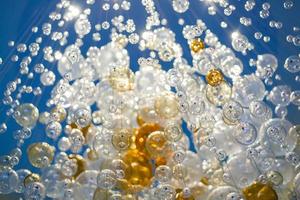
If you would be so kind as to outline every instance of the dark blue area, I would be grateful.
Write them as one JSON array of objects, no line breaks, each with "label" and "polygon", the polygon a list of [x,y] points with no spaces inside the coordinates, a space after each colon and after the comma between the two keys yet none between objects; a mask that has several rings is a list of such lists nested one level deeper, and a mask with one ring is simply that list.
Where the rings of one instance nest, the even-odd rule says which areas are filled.
[{"label": "dark blue area", "polygon": [[[282,1],[271,1],[271,14],[269,18],[265,19],[260,19],[259,14],[262,0],[257,0],[257,5],[253,11],[247,13],[243,8],[245,1],[239,1],[233,0],[229,1],[236,6],[236,10],[230,18],[221,13],[214,16],[207,15],[207,6],[198,0],[190,0],[191,4],[189,11],[181,15],[175,13],[172,9],[170,0],[155,0],[159,12],[162,18],[168,19],[168,25],[176,34],[176,39],[178,43],[182,44],[184,52],[184,56],[190,64],[192,59],[186,41],[181,34],[182,28],[178,25],[178,21],[181,17],[185,20],[186,24],[195,24],[197,19],[202,19],[211,30],[219,37],[220,41],[230,47],[230,36],[233,30],[237,30],[246,35],[251,42],[255,45],[255,51],[250,52],[246,57],[237,52],[237,56],[243,61],[246,74],[252,73],[253,69],[248,66],[249,57],[256,59],[257,54],[271,53],[277,56],[279,61],[279,67],[277,73],[281,75],[282,81],[275,81],[274,85],[288,84],[293,90],[300,89],[300,84],[294,81],[295,75],[287,72],[283,67],[284,62],[287,57],[291,55],[295,55],[300,53],[299,49],[292,45],[286,42],[286,36],[291,33],[293,26],[300,26],[300,1],[294,1],[294,7],[290,10],[284,10]],[[8,40],[14,40],[16,44],[21,43],[31,44],[37,36],[41,34],[41,30],[35,34],[31,34],[31,28],[38,25],[40,29],[42,23],[49,21],[48,14],[55,9],[56,0],[0,0],[0,55],[3,59],[6,65],[0,65],[0,98],[2,99],[6,84],[17,77],[19,67],[17,63],[12,63],[9,59],[16,51],[7,46]],[[122,14],[126,17],[134,19],[137,24],[138,33],[142,32],[145,24],[146,14],[139,0],[132,0],[132,9],[128,12],[121,11],[113,12],[112,10],[107,13],[99,11],[101,1],[96,0],[96,4],[92,8],[92,14],[90,19],[93,25],[110,19],[115,16]],[[1,146],[0,151],[0,155],[8,154],[11,149],[15,147],[15,142],[12,137],[12,133],[20,127],[11,119],[8,120],[8,130],[5,134],[0,136]],[[54,146],[54,142],[46,138],[43,125],[39,125],[33,132],[32,136],[23,147],[23,153],[26,153],[26,145],[37,141],[47,141]],[[45,104],[51,90],[51,88],[43,88],[45,94],[41,97],[32,97],[32,95],[24,96],[26,101],[36,103],[42,112],[46,110]],[[138,68],[137,59],[142,56],[147,57],[149,52],[140,52],[136,46],[130,45],[127,47],[131,57],[131,67],[135,72]],[[93,42],[91,34],[83,40],[89,44],[82,47],[82,52],[86,52],[89,46],[100,46],[107,43],[109,39],[109,34],[101,34],[102,38],[101,42]],[[295,124],[300,122],[300,116],[299,111],[296,106],[290,106],[288,119]],[[261,31],[263,34],[271,37],[271,42],[265,43],[261,40],[256,40],[253,36],[256,31]],[[282,21],[284,24],[283,28],[279,30],[270,28],[268,22],[272,19],[278,21]],[[252,18],[253,25],[250,27],[244,27],[239,22],[239,18],[243,16]],[[5,113],[8,107],[3,105],[1,101],[0,108],[0,122],[5,121],[6,117]],[[35,171],[28,162],[26,156],[22,156],[22,160],[18,168],[25,167]],[[69,25],[64,28],[70,32],[70,36],[69,43],[75,40],[73,25]],[[222,20],[228,23],[228,29],[223,29],[219,26]],[[56,71],[55,63],[53,64],[45,62],[45,66]],[[33,59],[31,66],[41,61],[41,57],[39,56]],[[162,63],[163,68],[167,69],[171,67],[171,63]],[[47,40],[43,44],[53,45],[53,41]],[[184,123],[184,129],[188,136],[192,137],[188,131]],[[32,85],[38,85],[38,79],[35,79]],[[77,0],[78,5],[83,5],[83,1]]]}]

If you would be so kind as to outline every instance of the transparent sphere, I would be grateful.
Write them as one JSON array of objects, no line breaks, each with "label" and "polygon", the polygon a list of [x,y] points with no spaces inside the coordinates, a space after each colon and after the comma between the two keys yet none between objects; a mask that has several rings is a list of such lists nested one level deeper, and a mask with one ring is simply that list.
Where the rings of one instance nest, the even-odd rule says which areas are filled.
[{"label": "transparent sphere", "polygon": [[222,105],[231,98],[231,92],[232,94],[231,87],[226,83],[224,82],[219,85],[214,87],[209,85],[207,85],[206,90],[206,96],[208,100],[208,101],[217,106],[221,106]]},{"label": "transparent sphere", "polygon": [[95,86],[94,82],[93,82],[87,78],[76,79],[75,81],[72,85],[72,86],[74,89],[74,96],[76,96],[76,101],[78,102],[85,103],[88,105],[94,103],[97,95],[95,94],[96,90],[96,86]]},{"label": "transparent sphere", "polygon": [[286,106],[281,106],[279,105],[275,107],[275,113],[277,116],[277,117],[281,118],[285,118],[287,116],[288,112],[288,110]]},{"label": "transparent sphere", "polygon": [[168,141],[173,142],[179,141],[182,137],[183,132],[181,126],[181,125],[178,121],[177,123],[175,122],[170,122],[172,123],[168,123],[165,127],[164,132],[165,137]]},{"label": "transparent sphere", "polygon": [[[295,170],[294,166],[289,163],[284,159],[282,159],[278,158],[280,159],[275,159],[275,160],[274,164],[269,172],[267,172],[267,179],[268,177],[271,182],[275,182],[272,184],[277,185],[275,184],[286,186],[292,181],[295,176]],[[269,173],[269,178],[268,176]]]},{"label": "transparent sphere", "polygon": [[236,192],[236,189],[230,186],[219,186],[217,187],[210,192],[207,198],[209,200],[225,200],[227,197],[227,195],[233,192]]},{"label": "transparent sphere", "polygon": [[164,119],[168,119],[173,118],[177,116],[179,112],[178,107],[178,101],[175,96],[176,95],[170,94],[166,94],[161,96],[160,96],[155,99],[155,110],[158,115]]},{"label": "transparent sphere", "polygon": [[105,170],[100,171],[97,177],[97,181],[98,187],[102,188],[103,189],[109,189],[113,188],[116,184],[116,175],[114,171],[107,169],[103,169]]},{"label": "transparent sphere", "polygon": [[294,182],[295,187],[295,191],[299,193],[300,193],[300,173],[298,173],[295,177],[293,182]]},{"label": "transparent sphere", "polygon": [[204,176],[204,171],[202,163],[199,159],[198,155],[196,153],[189,151],[187,151],[184,159],[182,163],[181,163],[184,167],[186,172],[186,176],[184,178],[185,182],[187,185],[192,184],[196,182]]},{"label": "transparent sphere", "polygon": [[204,49],[201,53],[196,56],[193,57],[193,66],[198,70],[200,74],[205,75],[211,70],[215,68],[215,67],[212,62],[211,53],[212,50],[210,49]]},{"label": "transparent sphere", "polygon": [[0,171],[0,194],[8,194],[12,192],[17,188],[19,179],[17,172],[10,168],[5,168]]},{"label": "transparent sphere", "polygon": [[50,122],[49,124],[47,124],[46,128],[45,132],[46,130],[46,135],[50,138],[55,139],[59,137],[62,131],[62,127],[60,123],[55,121]]},{"label": "transparent sphere", "polygon": [[174,87],[178,85],[180,82],[181,84],[182,79],[183,79],[182,75],[180,71],[176,69],[170,69],[169,71],[168,69],[167,76],[167,80],[169,85]]},{"label": "transparent sphere", "polygon": [[154,194],[157,199],[171,200],[175,199],[176,193],[176,192],[175,188],[171,185],[167,184],[162,184],[164,185],[160,185],[155,191]]},{"label": "transparent sphere", "polygon": [[277,186],[283,183],[283,176],[279,173],[281,172],[274,171],[270,171],[267,173],[267,177],[270,182],[274,185]]},{"label": "transparent sphere", "polygon": [[265,86],[264,84],[257,76],[253,75],[246,75],[233,81],[233,93],[234,97],[242,106],[247,107],[248,107],[251,101],[262,101],[265,95]]},{"label": "transparent sphere", "polygon": [[125,67],[119,67],[111,70],[109,77],[109,81],[111,85],[112,88],[118,91],[127,91],[133,89],[134,85],[134,74],[129,68]]},{"label": "transparent sphere", "polygon": [[54,157],[55,149],[54,147],[49,145],[48,143],[42,142],[40,143],[34,143],[30,145],[27,149],[27,152],[28,158],[30,162],[33,166],[38,168],[42,168],[46,167],[50,165]]},{"label": "transparent sphere", "polygon": [[292,92],[290,97],[291,101],[291,103],[297,106],[300,106],[300,90],[297,90]]},{"label": "transparent sphere", "polygon": [[151,133],[150,133],[146,140],[145,147],[147,151],[151,156],[156,157],[157,157],[164,154],[164,153],[167,149],[167,141],[165,137],[164,132],[160,131],[155,131]]},{"label": "transparent sphere", "polygon": [[203,97],[198,95],[194,95],[196,96],[193,96],[189,102],[189,112],[193,115],[198,115],[202,114],[205,109],[206,102],[205,104]]},{"label": "transparent sphere", "polygon": [[250,104],[249,108],[250,114],[251,119],[255,121],[260,121],[258,122],[262,123],[267,120],[272,118],[272,112],[271,108],[266,105],[263,101],[252,101]]},{"label": "transparent sphere", "polygon": [[78,129],[72,129],[71,133],[70,134],[69,139],[71,143],[71,148],[75,146],[79,146],[78,147],[83,145],[85,141],[85,139],[82,131]]},{"label": "transparent sphere", "polygon": [[[295,147],[297,143],[297,139],[295,135],[291,135],[289,134],[289,130],[292,126],[292,124],[288,121],[284,119],[275,118],[264,122],[260,128],[259,132],[260,140],[261,145],[265,146],[271,149],[274,153],[274,154],[278,156],[285,155],[286,150],[290,151],[295,148]],[[286,145],[286,149],[281,148],[282,143]]]},{"label": "transparent sphere", "polygon": [[[80,77],[81,76],[81,72],[80,69],[81,63],[80,62],[82,58],[80,57],[81,55],[79,51],[77,56],[81,58],[78,58],[72,54],[74,57],[70,58],[66,56],[63,56],[58,62],[58,71],[62,77],[64,77],[68,80],[73,80]],[[68,49],[69,47],[65,48]],[[75,52],[71,52],[74,53],[75,55]],[[76,63],[71,63],[74,62]]]},{"label": "transparent sphere", "polygon": [[277,105],[286,106],[290,104],[290,97],[292,92],[290,87],[286,85],[281,85],[273,88],[270,93],[269,96],[270,101],[275,105]]},{"label": "transparent sphere", "polygon": [[292,126],[289,130],[289,135],[294,136],[300,137],[300,125],[294,125],[296,126]]},{"label": "transparent sphere", "polygon": [[227,165],[228,166],[226,170],[225,171],[230,174],[233,180],[237,187],[242,188],[243,188],[251,184],[258,177],[259,173],[257,168],[256,168],[252,165],[252,161],[246,157],[246,154],[242,153],[240,153],[230,158]]},{"label": "transparent sphere", "polygon": [[187,11],[189,7],[189,0],[173,0],[172,3],[172,4],[174,11],[178,12],[179,13],[183,13]]},{"label": "transparent sphere", "polygon": [[120,46],[114,43],[110,43],[106,45],[101,47],[100,51],[96,54],[96,56],[92,58],[93,64],[97,72],[99,77],[104,77],[110,73],[111,69],[116,68],[121,66],[124,67],[129,67],[129,57],[128,53],[126,49],[120,48]]},{"label": "transparent sphere", "polygon": [[40,77],[40,79],[41,83],[45,86],[49,86],[54,84],[55,80],[55,74],[51,71],[45,71],[47,72],[43,72]]},{"label": "transparent sphere", "polygon": [[174,152],[173,156],[173,160],[177,163],[182,163],[184,160],[186,156],[186,152],[183,150],[178,150]]},{"label": "transparent sphere", "polygon": [[162,165],[158,167],[155,170],[155,177],[158,181],[163,182],[167,182],[171,180],[172,176],[172,171],[169,166],[165,165]]},{"label": "transparent sphere", "polygon": [[97,179],[98,171],[96,170],[85,170],[87,171],[83,171],[76,179],[76,183],[78,183],[77,187],[75,187],[74,193],[78,199],[88,199],[92,200],[93,198],[94,192],[97,187]]},{"label": "transparent sphere", "polygon": [[162,28],[158,28],[154,30],[154,35],[155,33],[156,38],[155,38],[157,43],[159,43],[158,45],[164,42],[168,43],[170,44],[175,42],[176,41],[175,39],[175,35],[171,30],[164,27],[160,27]]},{"label": "transparent sphere", "polygon": [[175,54],[176,52],[174,50],[175,48],[168,44],[169,45],[164,45],[160,46],[158,50],[159,50],[158,53],[160,59],[165,62],[169,62],[173,60],[176,54]]},{"label": "transparent sphere", "polygon": [[106,157],[111,158],[116,155],[116,153],[115,149],[112,144],[112,137],[111,133],[107,130],[105,130],[105,129],[100,132],[102,133],[97,134],[94,139],[92,144],[93,148],[98,154],[103,156]]},{"label": "transparent sphere", "polygon": [[70,139],[66,137],[61,137],[63,138],[59,139],[58,143],[58,147],[60,151],[68,151],[66,150],[70,149],[71,145],[72,145]]},{"label": "transparent sphere", "polygon": [[229,100],[231,101],[227,101],[223,106],[223,110],[222,115],[223,113],[223,119],[225,123],[230,124],[237,124],[240,120],[242,116],[244,113],[244,111],[241,105],[237,102],[233,100]]},{"label": "transparent sphere", "polygon": [[53,99],[54,103],[59,105],[65,108],[69,107],[73,101],[74,90],[71,85],[67,81],[63,80],[60,80],[57,84],[53,89],[51,92],[51,98]]},{"label": "transparent sphere", "polygon": [[26,187],[24,194],[24,196],[26,200],[43,200],[46,196],[46,189],[44,185],[42,183],[38,182],[34,182],[30,184]]},{"label": "transparent sphere", "polygon": [[284,8],[286,9],[290,9],[294,6],[294,2],[291,0],[286,0],[284,3]]},{"label": "transparent sphere", "polygon": [[78,124],[78,126],[83,128],[84,127],[88,127],[86,126],[90,125],[92,119],[91,117],[91,113],[90,109],[85,108],[81,107],[83,108],[79,108],[75,111],[74,115],[74,119],[77,126]]},{"label": "transparent sphere", "polygon": [[78,164],[76,160],[74,159],[68,159],[64,161],[61,166],[62,172],[65,176],[70,177],[74,176],[78,170]]},{"label": "transparent sphere", "polygon": [[222,62],[220,67],[223,73],[227,76],[231,78],[233,78],[240,75],[243,71],[243,64],[240,59],[239,59],[235,57],[229,57]]},{"label": "transparent sphere", "polygon": [[80,36],[83,36],[87,34],[91,31],[91,24],[87,18],[81,17],[79,18],[78,18],[74,25],[75,32]]},{"label": "transparent sphere", "polygon": [[39,116],[39,112],[38,108],[34,106],[35,105],[28,103],[24,103],[26,104],[22,104],[16,108],[15,112],[14,117],[17,123],[23,127],[30,128],[31,128],[35,125],[37,121]]},{"label": "transparent sphere", "polygon": [[131,139],[132,133],[127,129],[116,129],[113,134],[112,137],[112,143],[114,147],[117,151],[123,151],[128,149],[131,143]]},{"label": "transparent sphere", "polygon": [[284,68],[287,70],[292,73],[295,73],[300,72],[300,57],[298,56],[292,56],[288,57],[285,61],[284,66]]},{"label": "transparent sphere", "polygon": [[270,54],[261,54],[263,55],[258,55],[257,63],[256,64],[258,73],[261,78],[264,78],[271,77],[277,69],[278,65],[278,61],[276,57],[274,55]]},{"label": "transparent sphere", "polygon": [[25,169],[20,169],[15,172],[18,174],[18,183],[15,189],[15,192],[19,193],[23,193],[25,189],[24,182],[25,178],[32,173],[29,170]]},{"label": "transparent sphere", "polygon": [[180,180],[184,180],[186,178],[187,174],[187,170],[186,166],[185,166],[181,164],[177,164],[173,166],[172,169],[173,174],[173,178],[180,181]]},{"label": "transparent sphere", "polygon": [[234,32],[232,35],[232,42],[231,42],[233,49],[239,52],[241,52],[245,53],[249,46],[249,42],[247,37],[246,36],[241,34],[237,32]]},{"label": "transparent sphere", "polygon": [[64,177],[60,170],[57,166],[50,166],[48,167],[47,167],[42,170],[41,177],[43,183],[46,189],[47,196],[53,198],[57,198],[61,196],[62,196],[63,191],[61,191],[62,188],[64,183],[63,181]]},{"label": "transparent sphere", "polygon": [[241,199],[241,195],[239,193],[235,192],[233,192],[229,193],[226,197],[226,200],[240,200]]},{"label": "transparent sphere", "polygon": [[257,136],[257,131],[255,126],[250,123],[246,122],[241,122],[236,126],[234,130],[233,135],[237,142],[243,145],[249,145],[253,144],[256,140]]}]

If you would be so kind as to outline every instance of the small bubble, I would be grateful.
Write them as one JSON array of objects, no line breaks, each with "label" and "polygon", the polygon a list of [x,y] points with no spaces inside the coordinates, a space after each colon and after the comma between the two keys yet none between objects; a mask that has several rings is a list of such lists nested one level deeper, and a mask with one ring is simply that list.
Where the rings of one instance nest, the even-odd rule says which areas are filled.
[{"label": "small bubble", "polygon": [[291,9],[292,8],[294,4],[293,1],[289,0],[286,0],[284,3],[284,8],[287,9]]},{"label": "small bubble", "polygon": [[265,3],[263,3],[262,8],[265,10],[269,10],[271,8],[271,4],[267,2]]},{"label": "small bubble", "polygon": [[293,44],[296,46],[300,46],[300,35],[296,35],[298,36],[293,37]]},{"label": "small bubble", "polygon": [[13,41],[9,41],[8,44],[9,47],[13,47],[15,44],[15,42]]},{"label": "small bubble", "polygon": [[287,35],[286,40],[286,41],[290,43],[293,42],[293,36],[291,35]]},{"label": "small bubble", "polygon": [[261,32],[256,32],[254,35],[255,39],[261,39],[263,35]]},{"label": "small bubble", "polygon": [[222,28],[227,28],[228,26],[226,22],[222,21],[220,25]]},{"label": "small bubble", "polygon": [[270,42],[270,37],[268,36],[264,36],[263,39],[263,41],[267,43]]}]

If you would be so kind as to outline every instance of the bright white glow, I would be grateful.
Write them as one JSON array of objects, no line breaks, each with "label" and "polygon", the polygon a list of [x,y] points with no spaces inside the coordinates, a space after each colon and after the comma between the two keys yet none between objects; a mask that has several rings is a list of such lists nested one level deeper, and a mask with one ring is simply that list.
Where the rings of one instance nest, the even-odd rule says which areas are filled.
[{"label": "bright white glow", "polygon": [[79,15],[81,12],[80,8],[76,6],[71,5],[69,8],[69,11],[73,17],[79,16]]},{"label": "bright white glow", "polygon": [[56,51],[54,54],[54,56],[56,60],[60,60],[62,57],[62,53],[60,51]]},{"label": "bright white glow", "polygon": [[238,38],[240,34],[238,31],[236,31],[232,33],[231,36],[232,39]]},{"label": "bright white glow", "polygon": [[64,15],[64,19],[67,21],[70,21],[74,19],[74,18],[79,16],[81,12],[81,11],[80,7],[72,5],[70,5]]}]

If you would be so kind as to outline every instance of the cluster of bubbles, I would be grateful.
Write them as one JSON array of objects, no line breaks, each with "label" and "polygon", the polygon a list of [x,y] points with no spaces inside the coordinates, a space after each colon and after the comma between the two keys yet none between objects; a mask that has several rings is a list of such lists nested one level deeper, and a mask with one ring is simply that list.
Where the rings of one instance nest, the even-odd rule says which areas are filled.
[{"label": "cluster of bubbles", "polygon": [[[185,44],[176,42],[177,34],[166,26],[167,20],[161,19],[154,0],[140,0],[147,14],[144,33],[139,33],[136,29],[135,20],[120,15],[96,25],[90,19],[93,10],[88,7],[99,6],[95,0],[87,0],[84,11],[69,0],[61,0],[56,6],[56,10],[49,15],[50,21],[41,25],[41,35],[29,44],[9,42],[10,47],[16,46],[17,53],[10,58],[12,62],[19,62],[20,77],[7,83],[3,103],[9,107],[6,113],[7,119],[13,119],[17,130],[11,131],[17,145],[10,153],[0,158],[0,194],[22,193],[25,200],[41,200],[47,198],[62,200],[200,200],[295,200],[300,198],[300,125],[294,125],[286,119],[289,105],[300,106],[300,90],[294,90],[288,85],[279,85],[272,87],[274,77],[279,66],[278,58],[270,53],[259,54],[247,64],[238,57],[239,53],[244,56],[256,48],[245,35],[235,30],[231,36],[231,46],[226,46],[201,18],[186,25],[184,19],[179,19]],[[208,13],[215,16],[220,6],[226,16],[230,16],[237,8],[224,0],[209,1]],[[130,1],[103,1],[101,8],[103,12],[122,10],[127,12],[132,6]],[[284,69],[293,74],[300,72],[300,55],[292,55],[285,60]],[[136,46],[139,51],[149,52],[149,57],[138,57],[138,70],[133,72],[129,46]],[[172,0],[171,6],[178,15],[189,11],[191,0]],[[110,41],[100,46],[93,46],[84,40],[91,35],[94,42],[102,41],[101,31],[110,33]],[[29,102],[25,95],[42,96],[47,99],[46,108],[34,102]],[[60,30],[67,24],[72,24],[77,37],[74,43],[69,42],[70,32]],[[263,3],[260,18],[269,18],[271,3]],[[18,168],[23,155],[36,170]],[[247,0],[244,7],[249,13],[258,4],[255,0]],[[239,22],[246,27],[252,24],[251,18],[241,17]],[[188,48],[192,59],[191,65],[183,55],[184,48]],[[0,133],[8,132],[8,123],[0,123]],[[32,137],[42,140],[26,146],[25,142]],[[42,43],[48,37],[57,45],[47,46]],[[294,2],[286,0],[283,7],[290,10]],[[272,20],[269,26],[279,28],[281,22]],[[249,65],[254,69],[253,73],[244,74]],[[30,84],[32,79],[39,79],[40,85]],[[52,88],[49,94],[42,93],[45,87]],[[32,33],[39,33],[39,27],[32,27]],[[226,28],[228,23],[222,22],[221,27]],[[254,37],[261,38],[261,33],[257,32]],[[35,58],[40,60],[31,68]],[[48,142],[37,134],[44,134]],[[87,47],[87,52],[83,53],[82,46]],[[47,67],[51,63],[56,69]],[[162,65],[170,66],[167,71]]]}]

